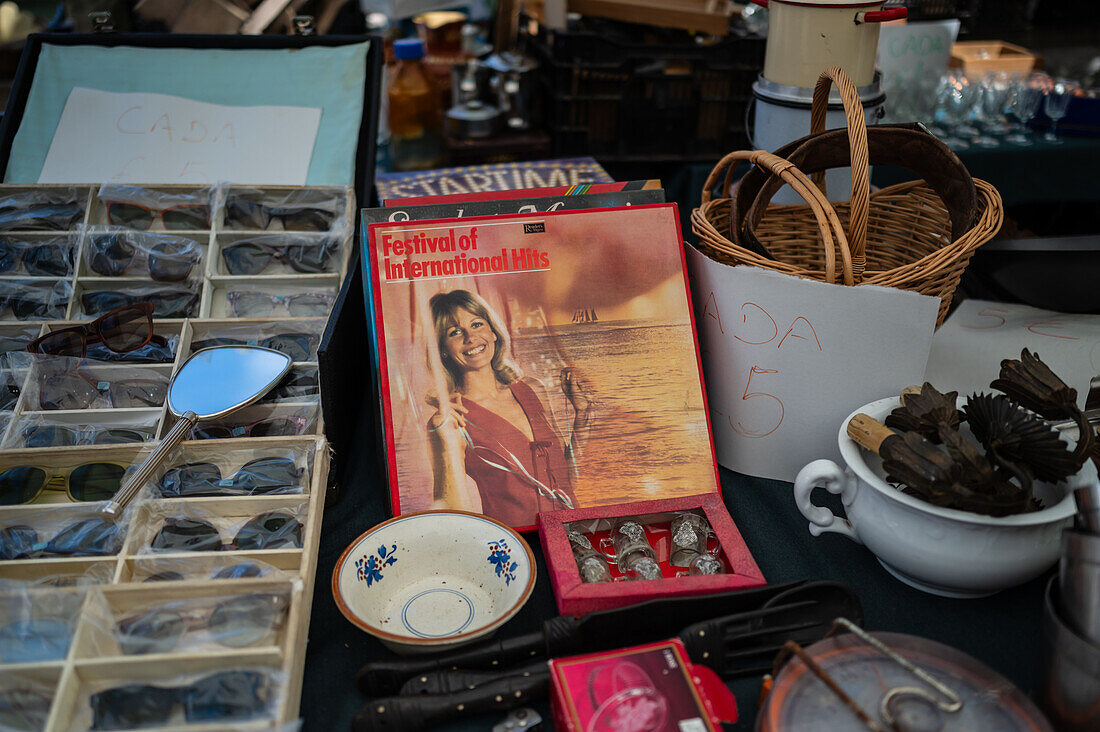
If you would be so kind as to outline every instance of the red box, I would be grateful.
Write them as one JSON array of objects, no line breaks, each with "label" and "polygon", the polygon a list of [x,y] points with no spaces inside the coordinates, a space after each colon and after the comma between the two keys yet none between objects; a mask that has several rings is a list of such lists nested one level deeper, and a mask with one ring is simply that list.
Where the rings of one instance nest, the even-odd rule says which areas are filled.
[{"label": "red box", "polygon": [[612,732],[629,729],[692,732],[718,732],[721,723],[737,722],[736,699],[714,672],[705,667],[691,665],[681,641],[673,640],[594,654],[551,660],[551,703],[555,729],[565,732]]},{"label": "red box", "polygon": [[[659,598],[699,595],[761,586],[767,583],[718,494],[709,493],[694,496],[539,513],[538,518],[539,533],[559,613],[577,616]],[[666,562],[660,563],[665,579],[587,583],[582,581],[566,531],[567,525],[582,521],[589,527],[610,528],[610,520],[621,517],[636,516],[648,523],[647,534],[658,555],[662,555],[661,542],[667,542],[668,529],[649,531],[650,527],[665,525],[680,511],[694,511],[703,515],[711,526],[719,547],[718,554],[727,569],[723,574],[695,576],[669,576],[672,570]]]}]

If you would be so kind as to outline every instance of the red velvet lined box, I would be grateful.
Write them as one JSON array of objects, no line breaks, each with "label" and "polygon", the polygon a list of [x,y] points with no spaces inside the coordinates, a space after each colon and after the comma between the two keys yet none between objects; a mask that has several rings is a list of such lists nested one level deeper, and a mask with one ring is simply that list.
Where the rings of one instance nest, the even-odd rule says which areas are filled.
[{"label": "red velvet lined box", "polygon": [[[767,583],[718,494],[709,493],[694,496],[539,513],[538,518],[539,533],[559,612],[576,616],[659,598],[698,595],[761,586]],[[662,515],[692,510],[701,512],[711,526],[719,546],[718,554],[726,568],[725,574],[669,577],[663,579],[588,583],[582,581],[566,531],[566,526],[575,522],[590,522],[630,516],[645,516],[659,521]],[[660,532],[648,533],[651,540]]]}]

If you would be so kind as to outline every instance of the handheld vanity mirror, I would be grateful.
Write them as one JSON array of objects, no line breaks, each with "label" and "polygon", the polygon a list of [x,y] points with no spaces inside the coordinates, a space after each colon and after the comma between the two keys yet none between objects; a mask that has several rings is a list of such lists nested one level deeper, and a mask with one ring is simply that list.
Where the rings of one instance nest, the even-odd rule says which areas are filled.
[{"label": "handheld vanity mirror", "polygon": [[113,498],[100,512],[106,518],[116,518],[168,454],[192,429],[198,422],[220,418],[257,401],[282,380],[291,367],[291,357],[276,350],[257,346],[217,346],[198,351],[191,355],[172,378],[168,388],[167,403],[170,412],[179,419],[176,424],[144,462],[128,479]]}]

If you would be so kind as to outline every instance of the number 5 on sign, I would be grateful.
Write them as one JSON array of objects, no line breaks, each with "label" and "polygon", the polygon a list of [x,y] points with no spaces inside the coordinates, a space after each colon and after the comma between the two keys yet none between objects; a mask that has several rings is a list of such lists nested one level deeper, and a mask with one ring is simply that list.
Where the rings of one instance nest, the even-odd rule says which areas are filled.
[{"label": "number 5 on sign", "polygon": [[[755,420],[749,427],[741,419],[734,423],[733,418],[729,418],[731,427],[739,434],[748,438],[761,438],[770,435],[778,429],[782,424],[785,413],[785,408],[782,400],[773,394],[761,391],[749,391],[753,386],[753,376],[761,374],[779,374],[777,369],[766,369],[755,365],[750,368],[745,389],[741,400],[746,401],[756,398],[764,398],[765,403],[768,399],[774,400],[774,404],[770,406],[770,411],[776,413],[771,417],[763,417],[758,424]],[[757,414],[759,410],[753,412]]]}]

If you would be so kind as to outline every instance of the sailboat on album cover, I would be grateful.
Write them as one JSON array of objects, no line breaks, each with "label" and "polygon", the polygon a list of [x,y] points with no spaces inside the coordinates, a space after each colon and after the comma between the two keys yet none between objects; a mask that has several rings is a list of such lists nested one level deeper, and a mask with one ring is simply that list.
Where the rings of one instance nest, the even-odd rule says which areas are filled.
[{"label": "sailboat on album cover", "polygon": [[435,508],[480,512],[521,529],[534,528],[536,512],[697,494],[719,490],[676,207],[664,204],[624,208],[378,224],[370,226],[367,243],[384,434],[393,513]]}]

